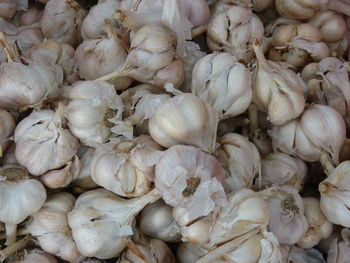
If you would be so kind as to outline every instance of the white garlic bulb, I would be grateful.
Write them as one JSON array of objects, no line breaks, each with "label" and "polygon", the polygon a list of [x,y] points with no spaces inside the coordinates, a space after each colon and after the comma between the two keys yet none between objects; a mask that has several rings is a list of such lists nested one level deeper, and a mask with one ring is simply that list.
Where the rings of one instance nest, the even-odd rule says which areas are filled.
[{"label": "white garlic bulb", "polygon": [[25,255],[23,259],[18,263],[57,263],[57,261],[55,257],[50,254],[44,252],[39,250],[35,250]]},{"label": "white garlic bulb", "polygon": [[237,6],[233,6],[228,9],[224,10],[213,15],[208,25],[207,34],[207,40],[210,50],[215,51],[222,51],[230,53],[240,61],[248,63],[254,58],[254,52],[252,48],[253,43],[259,43],[263,40],[264,29],[263,25],[259,18],[249,10],[243,7]]},{"label": "white garlic bulb", "polygon": [[165,147],[170,147],[177,144],[186,144],[193,145],[202,149],[202,150],[211,152],[214,150],[215,146],[216,133],[218,121],[218,115],[210,105],[193,94],[189,93],[184,93],[173,97],[165,102],[157,108],[154,115],[150,118],[148,127],[150,135],[156,142]]},{"label": "white garlic bulb", "polygon": [[158,200],[158,201],[145,207],[140,214],[139,227],[141,232],[148,236],[152,238],[156,238],[162,240],[166,242],[179,242],[181,238],[180,233],[180,228],[174,220],[172,213],[172,208],[166,204],[163,200]]},{"label": "white garlic bulb", "polygon": [[90,169],[91,177],[95,183],[114,193],[124,197],[136,197],[144,195],[151,190],[151,181],[154,177],[154,166],[162,155],[162,148],[147,135],[143,135],[132,140],[115,140],[101,147],[97,148],[90,163]]},{"label": "white garlic bulb", "polygon": [[81,25],[86,13],[75,0],[49,0],[45,6],[43,16],[40,22],[41,29],[45,37],[45,38],[55,40],[62,43],[68,44],[74,47],[81,41],[80,31]]},{"label": "white garlic bulb", "polygon": [[16,241],[17,224],[21,223],[23,221],[30,215],[39,210],[44,203],[46,198],[46,191],[43,185],[37,180],[30,178],[27,171],[22,167],[14,165],[5,165],[0,170],[1,181],[0,182],[0,221],[5,223],[6,235],[7,238],[6,243],[9,245]]},{"label": "white garlic bulb", "polygon": [[8,139],[11,135],[12,137],[16,125],[14,119],[10,113],[4,110],[0,109],[0,157],[2,157],[4,152],[8,146],[10,142]]},{"label": "white garlic bulb", "polygon": [[41,175],[50,170],[59,168],[71,160],[76,153],[79,147],[79,141],[65,126],[65,121],[63,116],[64,112],[64,106],[60,105],[56,111],[48,110],[42,110],[33,112],[19,123],[16,128],[14,136],[16,147],[16,158],[19,164],[20,164],[27,168],[32,175]]},{"label": "white garlic bulb", "polygon": [[98,189],[86,192],[79,196],[72,211],[68,213],[69,226],[71,227],[75,243],[76,242],[79,252],[85,256],[91,257],[93,256],[102,259],[108,259],[118,256],[124,249],[129,238],[133,233],[131,224],[135,216],[148,204],[154,202],[161,197],[153,191],[141,197],[127,200],[103,189]]},{"label": "white garlic bulb", "polygon": [[303,95],[303,91],[299,81],[295,73],[282,65],[265,59],[261,46],[254,45],[254,49],[257,59],[257,67],[253,83],[253,102],[257,105],[260,110],[267,112],[269,121],[276,125],[281,125],[299,116],[303,112],[305,103]]},{"label": "white garlic bulb", "polygon": [[180,216],[185,216],[190,221],[207,215],[217,207],[220,207],[226,204],[226,198],[224,190],[221,184],[225,177],[225,172],[216,158],[208,154],[203,152],[199,149],[191,146],[187,146],[175,145],[165,151],[163,156],[155,166],[155,186],[157,190],[162,196],[163,200],[169,205],[184,208],[184,213]]},{"label": "white garlic bulb", "polygon": [[220,119],[236,116],[247,110],[252,98],[252,91],[251,87],[250,74],[247,68],[228,53],[223,52],[210,54],[198,60],[193,69],[192,78],[192,86],[191,91],[200,98],[210,104],[220,115]]},{"label": "white garlic bulb", "polygon": [[301,191],[306,179],[307,173],[307,167],[304,161],[298,158],[296,158],[284,153],[270,153],[264,157],[261,161],[261,180],[259,177],[257,180],[256,185],[260,186],[283,185],[289,185],[294,187],[299,191]]},{"label": "white garlic bulb", "polygon": [[260,172],[261,169],[260,156],[258,151],[254,144],[244,137],[239,134],[233,133],[227,133],[218,140],[220,146],[214,153],[224,168],[229,172],[229,176],[225,179],[224,184],[225,190],[230,192],[235,191],[242,188],[249,188],[253,186],[253,182],[255,178]]},{"label": "white garlic bulb", "polygon": [[41,209],[32,215],[33,220],[27,225],[30,232],[39,242],[39,244],[44,251],[59,257],[70,262],[78,262],[83,258],[79,252],[72,236],[68,223],[67,213],[73,209],[75,200],[74,196],[66,192],[59,192],[48,197]]},{"label": "white garlic bulb", "polygon": [[294,244],[301,240],[307,231],[308,229],[308,223],[306,218],[304,215],[304,207],[302,199],[295,188],[285,185],[281,186],[273,186],[259,192],[261,197],[265,199],[268,205],[270,213],[269,230],[275,234],[280,244]]},{"label": "white garlic bulb", "polygon": [[332,232],[333,228],[333,224],[328,221],[322,213],[320,206],[320,201],[313,197],[307,197],[303,199],[305,216],[308,222],[309,227],[303,238],[297,243],[299,247],[306,248],[304,249],[315,247],[320,241],[320,240],[324,239],[330,236]]},{"label": "white garlic bulb", "polygon": [[75,177],[73,179],[72,184],[73,184],[80,187],[84,189],[91,189],[98,188],[98,185],[92,180],[90,170],[90,163],[93,157],[94,151],[95,153],[95,148],[85,146],[81,146],[78,151],[77,155],[80,161],[81,165],[80,173]]},{"label": "white garlic bulb", "polygon": [[346,263],[348,260],[350,256],[350,249],[349,251],[350,243],[350,233],[349,229],[345,228],[341,230],[341,238],[335,238],[332,242],[328,251],[328,255],[327,260],[328,263]]},{"label": "white garlic bulb", "polygon": [[78,81],[73,84],[69,92],[68,97],[71,100],[68,105],[66,111],[66,115],[69,127],[73,134],[79,138],[85,145],[92,145],[95,143],[105,143],[111,134],[110,128],[114,126],[111,120],[113,118],[117,119],[121,116],[121,112],[123,108],[122,102],[112,85],[106,82],[86,81]]}]

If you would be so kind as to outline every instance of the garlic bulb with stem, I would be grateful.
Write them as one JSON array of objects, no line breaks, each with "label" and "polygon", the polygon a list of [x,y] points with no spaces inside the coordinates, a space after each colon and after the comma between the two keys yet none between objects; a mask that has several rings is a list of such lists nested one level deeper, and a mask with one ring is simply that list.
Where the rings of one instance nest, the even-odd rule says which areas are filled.
[{"label": "garlic bulb with stem", "polygon": [[321,240],[326,238],[330,236],[332,232],[333,228],[333,224],[328,221],[322,213],[320,206],[320,201],[313,197],[304,197],[303,199],[305,216],[308,222],[309,227],[307,231],[304,236],[297,244],[300,247],[305,248],[303,249],[311,248],[317,245]]},{"label": "garlic bulb with stem", "polygon": [[26,167],[31,174],[36,176],[41,175],[50,170],[59,168],[66,164],[76,153],[79,147],[79,141],[69,130],[66,126],[64,115],[65,106],[61,103],[57,108],[56,112],[52,110],[42,110],[33,112],[27,117],[22,120],[17,126],[15,131],[14,138],[16,145],[16,152],[15,152],[18,163]]},{"label": "garlic bulb with stem", "polygon": [[17,225],[26,219],[27,217],[40,209],[44,203],[46,198],[46,191],[43,185],[37,180],[31,179],[27,171],[22,167],[15,165],[5,165],[0,170],[0,175],[2,179],[0,182],[0,212],[0,221],[5,223],[6,237],[6,244],[10,245],[16,241]]},{"label": "garlic bulb with stem", "polygon": [[179,226],[177,224],[174,220],[172,213],[172,208],[168,205],[162,200],[159,200],[149,205],[142,210],[140,214],[139,225],[140,231],[147,236],[152,238],[156,238],[162,240],[166,242],[179,242],[181,239]]},{"label": "garlic bulb with stem", "polygon": [[10,113],[5,110],[1,109],[0,110],[0,157],[3,157],[3,153],[6,149],[10,143],[9,138],[11,135],[12,137],[16,125],[14,119]]},{"label": "garlic bulb with stem", "polygon": [[260,156],[258,151],[254,144],[252,143],[246,138],[236,133],[228,133],[218,139],[220,145],[214,154],[218,159],[222,165],[229,173],[228,177],[224,181],[223,185],[226,191],[230,192],[235,191],[242,188],[252,188],[254,180],[256,176],[260,175],[261,169]]},{"label": "garlic bulb with stem", "polygon": [[68,223],[67,213],[73,209],[75,200],[74,196],[66,192],[59,192],[48,197],[41,209],[32,215],[32,220],[28,223],[27,227],[32,235],[37,238],[40,246],[44,251],[59,257],[70,262],[79,262],[84,257],[80,254],[74,241]]},{"label": "garlic bulb with stem", "polygon": [[305,102],[302,88],[296,74],[281,64],[271,61],[265,59],[261,46],[253,45],[257,60],[257,67],[253,81],[253,102],[258,108],[260,110],[267,112],[268,120],[275,125],[282,125],[293,119],[297,118],[304,111]]},{"label": "garlic bulb with stem", "polygon": [[350,249],[349,251],[350,243],[350,230],[347,228],[343,228],[341,232],[341,237],[339,238],[335,238],[332,242],[328,251],[328,255],[327,262],[330,263],[343,263],[347,262],[350,256]]},{"label": "garlic bulb with stem", "polygon": [[151,181],[154,177],[154,166],[162,155],[162,147],[153,141],[149,135],[143,135],[132,140],[112,139],[109,143],[97,148],[90,163],[90,169],[91,177],[95,183],[112,192],[124,197],[137,197],[142,196],[151,190]]},{"label": "garlic bulb with stem", "polygon": [[228,9],[213,15],[208,25],[207,32],[207,39],[208,47],[213,51],[222,51],[230,53],[238,59],[238,61],[245,63],[249,63],[254,57],[253,44],[262,42],[264,31],[263,25],[259,18],[249,10],[243,7],[237,6],[233,6]]},{"label": "garlic bulb with stem", "polygon": [[128,199],[124,199],[104,189],[98,189],[86,192],[79,196],[72,211],[68,213],[68,222],[72,230],[74,241],[76,242],[79,252],[85,256],[90,257],[94,256],[100,259],[108,259],[118,256],[124,249],[130,237],[134,233],[131,225],[136,215],[148,204],[157,201],[160,197],[154,190],[139,198]]},{"label": "garlic bulb with stem", "polygon": [[85,189],[91,189],[98,188],[98,185],[92,180],[90,170],[90,164],[94,154],[95,148],[85,146],[81,146],[78,151],[77,154],[81,164],[81,168],[79,174],[75,177],[73,177],[73,179],[72,184],[82,188]]},{"label": "garlic bulb with stem", "polygon": [[252,98],[252,94],[250,74],[247,68],[236,60],[235,57],[228,53],[223,52],[221,53],[215,53],[207,55],[199,60],[198,60],[193,69],[192,76],[192,86],[191,91],[200,98],[210,104],[219,114],[221,119],[237,116],[247,110]]}]

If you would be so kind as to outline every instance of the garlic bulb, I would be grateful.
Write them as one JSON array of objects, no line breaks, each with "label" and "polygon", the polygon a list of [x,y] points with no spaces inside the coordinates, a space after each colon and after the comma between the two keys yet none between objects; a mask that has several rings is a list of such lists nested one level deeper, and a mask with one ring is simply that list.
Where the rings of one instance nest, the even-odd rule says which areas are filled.
[{"label": "garlic bulb", "polygon": [[192,146],[187,146],[175,145],[164,152],[164,155],[155,166],[155,186],[157,190],[162,196],[163,200],[170,206],[181,207],[186,211],[180,216],[185,216],[190,221],[199,217],[208,215],[216,207],[220,207],[226,204],[226,199],[224,190],[221,184],[225,177],[225,172],[216,158]]},{"label": "garlic bulb", "polygon": [[161,145],[167,148],[177,144],[189,144],[201,148],[202,150],[211,152],[214,150],[215,146],[216,133],[218,121],[218,115],[210,105],[193,94],[189,93],[184,93],[175,96],[168,100],[158,107],[149,122],[149,133],[154,140]]},{"label": "garlic bulb", "polygon": [[8,246],[16,241],[17,224],[23,221],[30,215],[39,210],[44,203],[46,198],[46,191],[43,185],[37,180],[30,178],[27,171],[20,166],[12,165],[4,165],[0,170],[1,181],[0,182],[0,221],[5,223],[6,235],[7,239],[6,242]]},{"label": "garlic bulb", "polygon": [[35,250],[29,253],[30,254],[25,255],[24,259],[19,262],[21,263],[57,263],[57,261],[55,257],[50,254],[44,252],[39,250]]},{"label": "garlic bulb", "polygon": [[66,111],[66,115],[69,127],[73,134],[79,138],[85,145],[92,145],[95,143],[105,143],[111,134],[110,128],[113,127],[112,118],[118,119],[120,117],[123,106],[122,102],[112,85],[106,82],[84,81],[78,81],[73,84],[69,92],[68,97],[71,100],[68,105]]},{"label": "garlic bulb", "polygon": [[27,56],[30,49],[34,46],[43,42],[44,38],[44,37],[40,29],[40,28],[29,27],[25,27],[23,28],[18,28],[18,34],[14,37],[16,42],[16,46],[17,46],[22,55]]},{"label": "garlic bulb", "polygon": [[81,41],[80,31],[81,25],[86,13],[75,0],[49,0],[45,6],[43,16],[40,22],[41,29],[45,37],[45,38],[55,40],[62,43],[68,44],[74,47]]},{"label": "garlic bulb", "polygon": [[80,161],[81,167],[80,172],[78,175],[73,177],[73,181],[72,182],[73,184],[80,187],[84,189],[91,189],[98,188],[98,185],[92,180],[90,170],[90,164],[93,157],[94,151],[95,153],[95,148],[83,146],[81,146],[78,151],[77,155]]},{"label": "garlic bulb", "polygon": [[252,48],[253,43],[258,43],[262,41],[264,32],[264,28],[262,23],[258,17],[249,10],[243,7],[237,6],[232,6],[232,7],[223,11],[213,15],[208,25],[207,34],[207,39],[208,47],[213,51],[222,51],[230,53],[237,58],[241,62],[248,63],[254,58],[254,52]]},{"label": "garlic bulb", "polygon": [[261,167],[260,160],[260,156],[258,151],[254,144],[244,137],[239,134],[233,133],[228,133],[219,139],[220,147],[216,150],[215,155],[218,159],[224,168],[229,172],[229,176],[225,179],[224,184],[225,190],[230,192],[235,191],[242,188],[248,188],[252,187],[255,177],[260,173]]},{"label": "garlic bulb", "polygon": [[261,191],[260,193],[261,197],[265,199],[268,205],[270,213],[269,230],[277,237],[280,244],[294,244],[300,241],[307,231],[308,229],[308,223],[306,218],[304,215],[304,207],[302,199],[295,188],[285,185],[281,186],[274,186]]},{"label": "garlic bulb", "polygon": [[151,239],[149,240],[141,240],[141,242],[136,243],[130,242],[126,245],[128,246],[126,250],[116,262],[117,263],[142,263],[146,262],[153,263],[175,263],[175,258],[170,249],[166,244],[166,243],[158,239]]},{"label": "garlic bulb", "polygon": [[260,186],[283,185],[289,185],[295,188],[299,191],[301,191],[305,182],[307,174],[307,167],[304,161],[298,158],[295,158],[287,154],[283,153],[270,153],[264,157],[261,161],[261,181],[258,177],[256,185]]},{"label": "garlic bulb", "polygon": [[65,192],[59,192],[48,197],[41,209],[32,215],[33,219],[27,227],[32,235],[37,238],[42,249],[46,252],[50,253],[70,262],[78,262],[83,258],[80,254],[74,241],[68,223],[67,213],[73,209],[75,199],[73,195]]},{"label": "garlic bulb", "polygon": [[350,256],[350,252],[349,248],[350,244],[349,236],[350,238],[350,233],[349,229],[345,228],[341,230],[341,238],[335,238],[332,242],[328,252],[327,262],[330,263],[346,263],[348,260]]},{"label": "garlic bulb", "polygon": [[14,119],[10,113],[4,110],[0,109],[0,157],[2,157],[3,153],[9,145],[10,141],[8,140],[11,135],[12,137],[16,125]]},{"label": "garlic bulb", "polygon": [[148,204],[154,202],[161,197],[152,191],[142,197],[125,200],[116,195],[103,189],[99,189],[86,192],[79,196],[72,211],[68,213],[69,224],[72,230],[73,236],[78,248],[79,252],[85,256],[91,257],[93,256],[102,259],[107,259],[115,257],[121,253],[133,232],[131,224],[135,216]]},{"label": "garlic bulb", "polygon": [[172,208],[166,204],[163,200],[158,200],[158,201],[145,207],[140,214],[139,227],[141,232],[148,236],[152,238],[156,238],[162,240],[166,242],[179,242],[181,238],[179,226],[177,224],[174,220],[172,213]]},{"label": "garlic bulb", "polygon": [[15,15],[13,20],[14,20],[15,25],[19,27],[22,26],[29,26],[33,25],[41,20],[43,14],[43,10],[42,6],[36,3],[29,5],[28,9],[24,11],[17,12]]},{"label": "garlic bulb", "polygon": [[33,175],[41,175],[50,170],[59,168],[71,160],[76,153],[79,147],[79,141],[65,126],[65,121],[63,117],[64,111],[64,106],[60,105],[56,111],[48,110],[42,110],[33,112],[19,123],[16,128],[14,136],[16,147],[16,158],[19,163],[28,169],[29,172]]},{"label": "garlic bulb", "polygon": [[119,140],[113,141],[99,148],[97,148],[90,163],[90,169],[91,177],[95,183],[114,193],[124,197],[136,197],[144,195],[151,190],[151,181],[154,176],[154,166],[162,155],[162,148],[147,135],[143,135],[133,140]]},{"label": "garlic bulb", "polygon": [[220,115],[220,119],[236,116],[247,110],[252,98],[252,92],[250,78],[250,74],[247,68],[228,53],[218,53],[210,54],[198,60],[194,67],[192,75],[192,86],[191,91],[200,98],[210,104]]},{"label": "garlic bulb", "polygon": [[253,102],[257,105],[260,110],[267,112],[268,119],[272,124],[279,125],[285,124],[289,121],[298,117],[303,112],[305,103],[303,95],[303,91],[299,81],[295,73],[282,65],[265,59],[261,46],[254,45],[254,49],[257,59],[257,67],[253,82]]},{"label": "garlic bulb", "polygon": [[338,163],[338,156],[344,141],[346,132],[345,124],[339,113],[330,107],[316,104],[307,108],[298,120],[294,120],[282,126],[275,126],[268,132],[272,140],[273,147],[275,151],[279,150],[290,155],[297,156],[304,160],[309,162],[322,161],[321,158],[324,154],[329,155],[334,163]]},{"label": "garlic bulb", "polygon": [[317,250],[312,248],[310,249],[305,249],[305,250],[297,246],[294,246],[282,245],[280,251],[281,249],[282,256],[282,260],[284,260],[280,262],[297,263],[327,263],[324,259],[322,254]]},{"label": "garlic bulb", "polygon": [[330,9],[348,15],[350,14],[350,9],[348,5],[338,0],[276,0],[275,4],[276,8],[280,15],[284,17],[303,20],[304,19],[308,19],[313,17],[314,13],[320,9]]},{"label": "garlic bulb", "polygon": [[318,199],[312,197],[303,198],[305,216],[308,222],[309,227],[303,238],[297,243],[299,247],[305,248],[311,248],[315,246],[319,243],[321,239],[324,239],[331,235],[333,228],[333,224],[330,223],[321,212],[320,203]]}]

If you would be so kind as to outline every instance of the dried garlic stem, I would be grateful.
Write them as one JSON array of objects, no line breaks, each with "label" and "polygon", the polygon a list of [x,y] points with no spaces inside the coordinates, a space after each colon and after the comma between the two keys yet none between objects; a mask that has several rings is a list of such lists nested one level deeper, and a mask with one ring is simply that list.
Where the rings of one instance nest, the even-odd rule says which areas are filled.
[{"label": "dried garlic stem", "polygon": [[2,250],[0,250],[0,262],[3,262],[6,258],[15,253],[19,250],[23,249],[27,244],[30,240],[29,236],[24,238],[14,243]]},{"label": "dried garlic stem", "polygon": [[7,56],[8,62],[19,61],[20,61],[19,57],[18,56],[14,50],[9,44],[4,33],[0,31],[0,42],[1,44],[4,48]]},{"label": "dried garlic stem", "polygon": [[320,161],[322,165],[324,168],[326,174],[328,175],[335,169],[331,161],[331,159],[329,155],[325,153],[321,155]]},{"label": "dried garlic stem", "polygon": [[203,25],[202,25],[192,29],[191,31],[192,35],[192,38],[194,38],[206,32],[207,30],[207,25],[205,24]]},{"label": "dried garlic stem", "polygon": [[328,3],[328,8],[332,10],[336,11],[342,14],[344,14],[348,16],[350,16],[350,5],[342,2],[338,0],[329,0]]},{"label": "dried garlic stem", "polygon": [[97,81],[107,81],[118,78],[125,76],[127,76],[127,75],[129,71],[128,69],[123,68],[119,70],[108,74],[97,79],[94,80]]},{"label": "dried garlic stem", "polygon": [[17,225],[15,224],[10,224],[6,223],[5,225],[6,237],[6,243],[4,243],[8,246],[16,242],[17,236]]}]

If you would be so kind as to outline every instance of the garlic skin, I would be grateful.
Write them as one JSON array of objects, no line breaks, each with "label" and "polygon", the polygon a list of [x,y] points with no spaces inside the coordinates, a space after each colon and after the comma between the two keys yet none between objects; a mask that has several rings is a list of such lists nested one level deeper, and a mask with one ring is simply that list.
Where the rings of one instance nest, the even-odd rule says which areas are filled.
[{"label": "garlic skin", "polygon": [[141,197],[127,200],[103,189],[87,191],[79,196],[72,211],[68,213],[68,221],[73,233],[73,237],[77,245],[79,252],[85,256],[90,257],[96,257],[100,259],[108,259],[118,256],[124,249],[130,237],[133,233],[131,224],[135,216],[148,204],[156,201],[161,197],[152,191]]},{"label": "garlic skin", "polygon": [[32,215],[33,220],[27,226],[30,232],[39,242],[39,244],[44,251],[59,257],[70,262],[79,262],[83,257],[81,256],[73,239],[71,231],[68,225],[67,213],[73,209],[75,200],[74,196],[66,192],[59,192],[48,197],[41,209]]},{"label": "garlic skin", "polygon": [[95,148],[85,146],[81,146],[78,151],[77,154],[78,157],[81,165],[81,167],[80,171],[78,175],[73,177],[72,184],[73,184],[80,187],[84,189],[91,189],[98,188],[98,185],[92,180],[90,170],[90,164],[93,157],[94,151],[95,153]]},{"label": "garlic skin", "polygon": [[57,263],[57,261],[55,257],[49,254],[39,250],[34,250],[34,251],[26,255],[25,255],[24,259],[19,262],[21,263]]},{"label": "garlic skin", "polygon": [[297,263],[327,263],[324,259],[322,254],[317,250],[313,248],[309,249],[303,249],[297,246],[293,246],[283,245],[280,248],[282,255],[282,261],[280,262]]},{"label": "garlic skin", "polygon": [[162,155],[162,148],[147,135],[143,135],[133,140],[119,140],[113,141],[99,148],[97,148],[90,163],[90,169],[91,177],[95,183],[112,192],[124,197],[137,197],[142,196],[151,190],[151,181],[154,177],[154,166]]},{"label": "garlic skin", "polygon": [[263,25],[259,18],[249,10],[243,7],[237,6],[233,6],[228,9],[213,15],[208,25],[207,32],[207,41],[209,49],[213,51],[222,51],[227,52],[236,57],[238,61],[248,64],[254,57],[254,53],[252,47],[255,42],[259,43],[263,40],[264,29]]},{"label": "garlic skin", "polygon": [[[298,120],[294,120],[282,126],[275,126],[268,132],[272,140],[272,144],[275,152],[279,150],[290,155],[297,156],[305,161],[310,162],[320,161],[322,155],[326,154],[330,156],[334,164],[338,163],[339,154],[345,138],[346,132],[345,124],[339,113],[332,108],[324,105],[315,104],[308,107]],[[319,133],[322,129],[323,133]]]},{"label": "garlic skin", "polygon": [[176,222],[174,220],[172,213],[172,208],[166,204],[163,200],[159,200],[154,203],[147,206],[142,210],[140,214],[139,225],[140,231],[146,235],[152,238],[156,238],[162,240],[166,242],[178,242],[181,240],[180,229]]},{"label": "garlic skin", "polygon": [[3,153],[9,145],[10,144],[9,137],[13,135],[16,125],[16,124],[12,115],[8,112],[6,110],[0,109],[0,157],[3,157]]},{"label": "garlic skin", "polygon": [[123,105],[113,86],[107,82],[85,81],[78,81],[73,84],[68,94],[68,98],[71,100],[68,105],[65,113],[68,121],[68,125],[72,133],[77,137],[85,144],[89,146],[94,146],[95,143],[105,143],[111,134],[110,128],[114,126],[111,120],[120,118]]},{"label": "garlic skin", "polygon": [[215,207],[220,207],[226,204],[226,199],[224,190],[221,184],[225,177],[225,172],[216,158],[208,154],[203,152],[197,148],[190,146],[175,145],[165,151],[163,156],[155,166],[155,186],[157,190],[162,196],[163,200],[169,205],[175,207],[182,207],[184,211],[181,216],[185,216],[190,221],[200,217],[208,215]]},{"label": "garlic skin", "polygon": [[40,29],[41,28],[25,27],[23,28],[18,28],[18,34],[14,37],[16,42],[16,46],[17,46],[22,55],[27,56],[28,53],[31,48],[36,45],[39,44],[44,41],[44,37]]},{"label": "garlic skin", "polygon": [[255,184],[258,186],[284,185],[289,185],[295,188],[299,191],[301,191],[303,187],[307,174],[307,167],[304,161],[298,158],[295,158],[287,154],[283,153],[270,153],[261,160],[261,181],[259,177]]},{"label": "garlic skin", "polygon": [[148,127],[151,137],[158,143],[164,147],[168,148],[177,144],[187,144],[195,146],[205,151],[212,152],[215,146],[216,133],[218,121],[218,115],[210,105],[193,94],[189,93],[184,93],[175,96],[166,101],[156,109],[154,115],[150,118]]},{"label": "garlic skin", "polygon": [[349,229],[345,228],[341,230],[341,238],[335,238],[332,242],[328,251],[327,263],[346,263],[348,260],[350,255],[349,244],[350,244],[349,239]]},{"label": "garlic skin", "polygon": [[259,110],[266,112],[268,116],[268,120],[275,125],[282,125],[293,119],[297,118],[304,111],[305,102],[301,85],[295,73],[282,65],[265,59],[261,46],[254,45],[254,49],[257,59],[257,67],[253,81],[253,103],[257,106]]},{"label": "garlic skin", "polygon": [[252,98],[252,94],[250,74],[247,68],[228,53],[219,53],[209,54],[197,61],[193,69],[192,78],[192,86],[191,91],[200,98],[210,104],[220,115],[220,119],[236,116],[247,110]]},{"label": "garlic skin", "polygon": [[265,199],[268,205],[270,213],[269,230],[275,234],[280,244],[294,244],[300,241],[307,231],[308,229],[308,223],[306,218],[304,215],[304,207],[302,199],[295,188],[285,185],[281,186],[273,186],[259,192],[260,196]]},{"label": "garlic skin", "polygon": [[45,6],[43,16],[40,22],[41,29],[43,34],[44,34],[45,38],[55,40],[61,43],[69,44],[74,47],[81,41],[80,31],[82,22],[86,15],[86,11],[81,8],[78,3],[74,0],[49,0]]},{"label": "garlic skin", "polygon": [[299,247],[301,247],[305,249],[315,247],[321,240],[330,236],[332,232],[333,228],[333,224],[329,222],[321,212],[320,203],[318,199],[310,197],[303,198],[305,218],[306,216],[309,226],[307,231],[303,238],[297,243]]},{"label": "garlic skin", "polygon": [[38,176],[43,174],[50,170],[59,168],[71,160],[76,153],[79,147],[79,141],[65,126],[65,121],[63,117],[64,111],[64,106],[60,105],[56,111],[48,110],[41,110],[32,113],[18,124],[15,131],[14,138],[16,145],[16,152],[15,152],[18,163],[26,167],[31,174]]},{"label": "garlic skin", "polygon": [[42,17],[43,13],[43,9],[41,5],[35,3],[31,5],[30,4],[27,10],[23,11],[17,12],[14,17],[14,22],[17,27],[24,26],[29,26],[34,24],[40,21]]},{"label": "garlic skin", "polygon": [[11,19],[14,14],[15,14],[17,6],[17,0],[2,0],[0,3],[0,16],[5,19],[7,20]]},{"label": "garlic skin", "polygon": [[16,231],[17,225],[26,219],[27,217],[40,209],[44,203],[46,198],[46,191],[43,185],[37,180],[30,178],[27,171],[22,167],[15,165],[4,165],[0,170],[0,175],[2,179],[0,182],[0,221],[5,223],[7,242],[8,245],[16,241]]},{"label": "garlic skin", "polygon": [[254,179],[260,173],[261,169],[260,156],[258,151],[254,144],[250,142],[247,138],[235,133],[228,133],[221,137],[218,141],[220,146],[214,154],[218,159],[224,168],[229,172],[229,176],[225,180],[223,185],[226,191],[231,192],[238,190],[242,188],[248,188],[252,187]]}]

